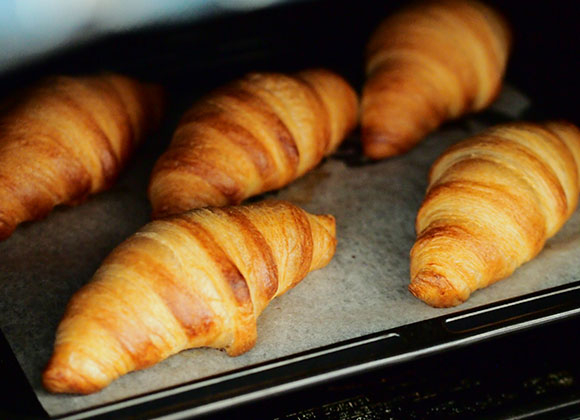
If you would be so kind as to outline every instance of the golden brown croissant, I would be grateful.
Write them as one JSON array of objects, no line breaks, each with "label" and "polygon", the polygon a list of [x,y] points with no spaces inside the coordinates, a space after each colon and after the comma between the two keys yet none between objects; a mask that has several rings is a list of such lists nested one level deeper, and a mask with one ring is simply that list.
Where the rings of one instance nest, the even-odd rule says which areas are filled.
[{"label": "golden brown croissant", "polygon": [[200,209],[150,223],[115,249],[106,259],[91,281],[73,296],[57,332],[54,353],[43,375],[44,386],[52,392],[89,393],[99,390],[121,375],[150,366],[184,349],[207,346],[225,350],[234,357],[250,349],[256,342],[256,318],[271,300],[296,285],[311,271],[325,266],[332,259],[336,243],[334,218],[329,215],[312,215],[286,201],[268,201],[248,206]]},{"label": "golden brown croissant", "polygon": [[236,204],[251,196],[282,187],[316,166],[324,156],[332,153],[357,122],[358,103],[355,92],[341,77],[327,70],[317,69],[304,71],[291,76],[273,73],[252,73],[211,93],[192,107],[183,117],[175,133],[170,147],[160,158],[154,168],[149,188],[149,195],[155,218],[200,207]]},{"label": "golden brown croissant", "polygon": [[372,36],[367,46],[366,74],[367,78],[362,95],[361,116],[361,131],[364,153],[375,160],[403,153],[409,150],[427,134],[446,120],[455,118],[467,112],[480,110],[490,104],[499,92],[511,41],[509,29],[503,18],[490,8],[476,1],[464,0],[436,0],[417,3],[394,14],[383,21]]},{"label": "golden brown croissant", "polygon": [[457,305],[466,300],[472,292],[508,276],[517,268],[537,255],[543,247],[546,240],[555,234],[576,209],[580,192],[580,131],[573,125],[563,122],[549,122],[544,124],[516,123],[497,126],[451,147],[435,163],[431,169],[427,195],[418,213],[416,222],[417,240],[411,251],[411,282],[409,289],[416,296],[432,306],[445,307]]},{"label": "golden brown croissant", "polygon": [[48,78],[7,103],[0,118],[0,240],[8,237],[20,222],[42,218],[55,206],[61,204],[73,205],[82,201],[89,195],[110,187],[138,144],[150,129],[157,125],[161,117],[163,102],[163,93],[160,87],[140,83],[129,78],[112,74],[90,77],[67,77],[61,76]]}]

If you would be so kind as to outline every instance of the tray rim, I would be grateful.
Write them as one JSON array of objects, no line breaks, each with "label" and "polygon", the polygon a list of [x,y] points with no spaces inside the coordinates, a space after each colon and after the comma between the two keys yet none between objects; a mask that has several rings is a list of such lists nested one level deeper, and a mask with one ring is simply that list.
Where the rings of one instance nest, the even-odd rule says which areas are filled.
[{"label": "tray rim", "polygon": [[[555,322],[580,316],[580,279],[570,283],[506,299],[347,340],[215,375],[111,403],[73,412],[52,416],[44,412],[44,418],[57,420],[150,418],[179,419],[191,418],[216,413],[224,409],[333,380],[410,361],[495,338],[546,325]],[[467,321],[468,328],[451,328],[450,324]],[[312,375],[307,369],[317,365],[318,371]],[[220,395],[214,395],[213,391],[225,386]],[[390,352],[381,356],[376,355],[386,350]],[[30,392],[36,397],[31,387]],[[239,388],[240,383],[246,387]]]}]

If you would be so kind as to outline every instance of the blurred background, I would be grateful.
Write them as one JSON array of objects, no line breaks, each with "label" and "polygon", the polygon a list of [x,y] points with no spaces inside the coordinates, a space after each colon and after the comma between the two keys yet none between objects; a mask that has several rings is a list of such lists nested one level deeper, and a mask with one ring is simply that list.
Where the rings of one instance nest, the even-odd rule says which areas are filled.
[{"label": "blurred background", "polygon": [[289,0],[127,0],[123,1],[111,0],[1,0],[0,5],[0,73],[14,68],[30,60],[48,55],[57,50],[82,44],[107,34],[121,33],[149,26],[169,26],[185,22],[199,20],[212,16],[257,9],[284,2]]},{"label": "blurred background", "polygon": [[[243,72],[255,70],[276,70],[289,71],[323,64],[340,72],[358,87],[362,86],[364,45],[379,21],[406,1],[346,0],[123,0],[0,0],[0,96],[47,74],[61,73],[70,74],[103,71],[118,71],[176,86],[181,91],[189,87],[196,90],[239,76]],[[577,79],[580,69],[578,46],[580,11],[575,2],[566,1],[546,2],[511,2],[487,0],[491,4],[504,13],[514,28],[515,40],[505,79],[528,94],[551,115],[578,121],[576,99],[580,91]]]}]

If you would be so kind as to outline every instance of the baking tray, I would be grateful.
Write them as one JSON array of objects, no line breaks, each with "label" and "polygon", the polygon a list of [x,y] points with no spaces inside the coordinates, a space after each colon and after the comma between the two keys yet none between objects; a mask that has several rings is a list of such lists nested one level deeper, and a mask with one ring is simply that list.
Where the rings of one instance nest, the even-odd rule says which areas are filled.
[{"label": "baking tray", "polygon": [[[0,244],[0,318],[3,377],[14,378],[14,391],[7,396],[19,394],[26,399],[11,411],[11,416],[62,418],[187,418],[355,373],[394,364],[578,315],[580,304],[580,273],[576,262],[580,253],[580,211],[576,212],[562,231],[548,244],[544,252],[509,279],[476,293],[464,306],[443,310],[433,309],[416,300],[405,290],[408,282],[408,252],[414,240],[413,221],[426,186],[426,175],[431,162],[449,145],[492,124],[520,118],[535,119],[548,113],[510,83],[490,110],[444,126],[408,155],[373,164],[361,158],[357,132],[352,135],[336,154],[311,173],[281,191],[266,196],[288,199],[311,211],[333,213],[337,216],[339,245],[334,260],[328,267],[312,274],[295,289],[272,303],[259,320],[259,342],[251,352],[234,359],[214,350],[201,349],[185,352],[147,370],[127,375],[96,396],[50,396],[40,389],[40,373],[49,356],[56,326],[71,294],[87,281],[109,251],[148,220],[150,209],[144,193],[152,164],[169,139],[181,112],[199,95],[231,77],[256,69],[291,70],[319,64],[336,69],[360,87],[360,52],[365,30],[339,44],[348,48],[323,48],[340,37],[340,28],[352,13],[344,4],[319,40],[324,54],[306,43],[326,4],[319,2],[243,16],[243,20],[225,22],[246,36],[226,38],[215,21],[191,28],[134,35],[80,50],[5,78],[23,83],[43,72],[81,72],[103,67],[167,81],[172,93],[171,111],[161,130],[151,137],[114,188],[75,208],[59,208],[42,222],[24,225],[8,240]],[[276,34],[293,34],[284,24],[290,15],[300,16],[304,25],[294,38],[267,36],[277,27]],[[184,59],[184,51],[197,50],[196,59]],[[153,72],[150,65],[169,64]],[[299,46],[299,54],[290,55]]]}]

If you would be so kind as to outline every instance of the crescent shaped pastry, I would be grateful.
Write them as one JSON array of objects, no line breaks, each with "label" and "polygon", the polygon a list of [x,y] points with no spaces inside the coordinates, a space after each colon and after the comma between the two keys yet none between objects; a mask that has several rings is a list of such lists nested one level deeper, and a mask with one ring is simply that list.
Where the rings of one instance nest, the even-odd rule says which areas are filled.
[{"label": "crescent shaped pastry", "polygon": [[504,19],[491,8],[477,1],[465,0],[436,0],[415,3],[386,18],[368,41],[366,65],[367,79],[363,90],[361,110],[361,132],[364,154],[376,160],[404,153],[446,120],[457,118],[463,114],[481,110],[493,101],[500,90],[511,42],[510,31]]},{"label": "crescent shaped pastry", "polygon": [[343,78],[327,70],[315,69],[289,75],[274,73],[252,73],[209,94],[186,112],[176,130],[169,148],[159,159],[154,168],[149,187],[149,197],[153,207],[154,218],[202,207],[238,204],[249,197],[283,187],[313,168],[327,155],[333,152],[356,124],[358,107],[356,94]]},{"label": "crescent shaped pastry", "polygon": [[85,394],[97,391],[127,372],[148,367],[182,350],[203,346],[224,349],[232,356],[245,352],[254,346],[257,336],[256,319],[271,300],[293,287],[311,271],[326,266],[333,256],[336,244],[334,217],[327,215],[312,215],[286,201],[267,201],[248,206],[199,209],[150,223],[120,245],[107,257],[91,281],[73,296],[58,328],[53,355],[43,375],[44,384],[48,391]]},{"label": "crescent shaped pastry", "polygon": [[519,266],[535,257],[542,249],[547,239],[555,235],[576,209],[580,192],[580,130],[567,122],[551,122],[536,124],[519,122],[497,126],[453,146],[441,155],[431,168],[427,194],[417,216],[416,223],[417,239],[411,251],[411,282],[409,289],[416,296],[432,306],[447,307],[462,303],[475,291],[512,274]]},{"label": "crescent shaped pastry", "polygon": [[74,205],[83,201],[90,195],[110,188],[138,145],[152,128],[158,126],[164,105],[164,95],[161,87],[141,83],[124,76],[113,74],[105,74],[100,76],[78,77],[55,76],[45,79],[4,105],[0,119],[0,240],[8,237],[21,222],[40,219],[48,214],[57,204]]}]

